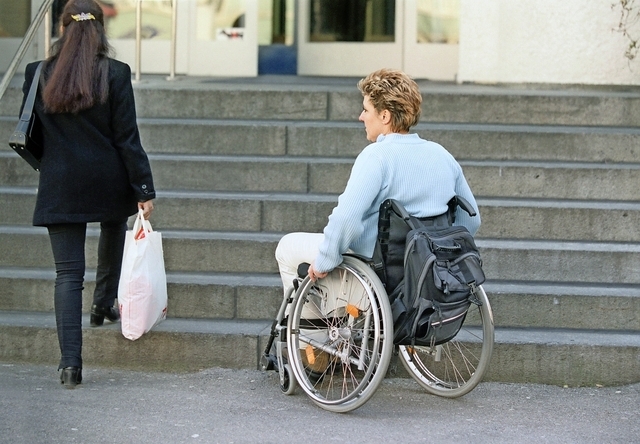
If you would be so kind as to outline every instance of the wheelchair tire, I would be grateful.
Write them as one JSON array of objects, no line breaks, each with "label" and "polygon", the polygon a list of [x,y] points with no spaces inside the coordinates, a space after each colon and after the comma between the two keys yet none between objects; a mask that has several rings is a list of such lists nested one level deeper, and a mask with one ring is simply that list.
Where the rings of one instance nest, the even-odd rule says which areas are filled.
[{"label": "wheelchair tire", "polygon": [[280,388],[283,394],[288,395],[292,395],[295,391],[297,384],[295,379],[292,373],[291,368],[289,364],[284,364],[283,369],[284,375],[283,373],[280,384]]},{"label": "wheelchair tire", "polygon": [[351,411],[361,406],[371,398],[384,378],[393,352],[393,321],[387,295],[378,277],[368,265],[354,257],[345,257],[343,263],[323,279],[313,282],[307,277],[301,284],[294,298],[287,331],[287,339],[291,368],[299,385],[315,404],[326,410],[341,413]]},{"label": "wheelchair tire", "polygon": [[446,343],[432,347],[399,345],[399,354],[401,362],[412,377],[428,392],[435,395],[448,398],[455,398],[465,395],[475,388],[483,378],[488,368],[494,346],[494,323],[490,304],[483,287],[479,286],[476,293],[478,304],[471,305],[461,329],[455,337]]}]

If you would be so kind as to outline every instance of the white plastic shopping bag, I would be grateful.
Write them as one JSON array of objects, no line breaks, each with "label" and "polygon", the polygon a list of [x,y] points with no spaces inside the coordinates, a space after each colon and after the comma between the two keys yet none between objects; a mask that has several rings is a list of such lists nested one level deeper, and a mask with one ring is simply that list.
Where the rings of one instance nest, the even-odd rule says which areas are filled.
[{"label": "white plastic shopping bag", "polygon": [[153,231],[150,222],[144,219],[142,209],[137,216],[132,230],[126,232],[124,251],[121,274],[118,291],[118,298],[120,309],[122,334],[126,339],[135,340],[152,329],[156,325],[166,318],[167,310],[167,288],[163,254],[161,233]]}]

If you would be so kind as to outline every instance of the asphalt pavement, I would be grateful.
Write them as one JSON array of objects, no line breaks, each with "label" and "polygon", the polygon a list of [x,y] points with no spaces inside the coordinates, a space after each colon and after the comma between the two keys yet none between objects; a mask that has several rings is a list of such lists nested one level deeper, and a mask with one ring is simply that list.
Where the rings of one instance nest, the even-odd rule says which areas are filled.
[{"label": "asphalt pavement", "polygon": [[194,373],[165,373],[130,371],[105,368],[84,368],[84,382],[72,391],[61,386],[54,366],[0,363],[0,442],[5,443],[278,443],[419,443],[640,443],[640,384],[618,387],[565,388],[545,385],[482,383],[470,393],[459,399],[444,399],[427,394],[411,379],[387,378],[369,402],[357,410],[343,414],[327,412],[316,406],[299,389],[294,395],[286,396],[280,392],[276,373],[270,372],[213,368]]}]

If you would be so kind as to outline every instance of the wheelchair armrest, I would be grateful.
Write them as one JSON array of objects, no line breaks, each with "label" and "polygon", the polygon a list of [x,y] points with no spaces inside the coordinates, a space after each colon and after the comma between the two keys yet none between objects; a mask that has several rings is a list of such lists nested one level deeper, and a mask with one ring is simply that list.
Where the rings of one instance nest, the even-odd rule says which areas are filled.
[{"label": "wheelchair armrest", "polygon": [[[373,267],[375,264],[375,260],[371,258],[353,253],[345,253],[344,256],[348,256],[356,258],[368,265]],[[304,262],[299,264],[297,269],[297,273],[300,278],[305,278],[308,274],[308,270],[311,264]]]},{"label": "wheelchair armrest", "polygon": [[349,256],[358,259],[366,264],[371,266],[375,264],[375,262],[373,258],[368,257],[354,253],[344,253],[343,256]]}]

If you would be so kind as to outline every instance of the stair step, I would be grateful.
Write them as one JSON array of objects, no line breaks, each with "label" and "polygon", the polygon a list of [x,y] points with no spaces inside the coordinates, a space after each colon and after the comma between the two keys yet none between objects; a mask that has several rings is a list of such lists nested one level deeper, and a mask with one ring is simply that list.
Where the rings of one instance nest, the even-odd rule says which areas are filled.
[{"label": "stair step", "polygon": [[[523,282],[505,282],[488,280],[484,285],[491,301],[495,324],[501,327],[524,327],[614,330],[640,330],[640,290],[637,286],[616,284],[596,285]],[[167,275],[169,300],[168,311],[171,318],[271,320],[275,317],[283,297],[280,277],[276,274],[171,273]],[[0,268],[0,310],[13,310],[53,312],[53,283],[56,275],[52,269],[30,269]],[[95,270],[87,270],[83,298],[84,312],[89,312],[95,281]]]},{"label": "stair step", "polygon": [[[184,273],[167,272],[168,310],[171,317],[200,319],[204,318],[261,320],[274,318],[283,298],[280,276],[276,274]],[[52,268],[30,268],[0,267],[0,310],[12,310],[52,312],[54,310],[53,299],[55,272]],[[83,312],[88,313],[92,303],[92,297],[95,286],[95,269],[87,269],[85,275],[83,298]]]},{"label": "stair step", "polygon": [[[156,189],[179,190],[267,192],[340,194],[344,189],[353,163],[352,159],[330,158],[302,158],[265,156],[210,156],[150,155]],[[544,162],[488,161],[461,161],[465,176],[477,197],[520,197],[554,199],[637,201],[637,177],[640,170],[640,164],[549,163]],[[13,153],[7,152],[0,156],[0,184],[7,186],[37,186],[38,176],[26,163]]]},{"label": "stair step", "polygon": [[[263,193],[188,191],[158,191],[152,222],[154,229],[178,229],[188,227],[195,230],[251,231],[284,232],[306,230],[318,231],[323,228],[329,215],[337,203],[338,195],[287,193]],[[9,225],[31,225],[35,202],[36,188],[28,187],[0,187],[0,207],[12,208],[12,211],[0,214],[0,224]]]},{"label": "stair step", "polygon": [[486,161],[461,161],[465,176],[476,197],[519,197],[557,199],[574,199],[579,200],[594,199],[599,200],[638,201],[636,181],[640,169],[640,164],[597,164],[578,162],[568,163],[530,162],[508,161],[504,162]]},{"label": "stair step", "polygon": [[[367,144],[362,122],[309,121],[180,119],[161,119],[139,119],[140,134],[146,150],[149,154],[236,155],[342,157],[355,158]],[[442,144],[459,160],[525,160],[608,162],[636,162],[640,155],[640,129],[636,127],[623,128],[615,127],[508,125],[456,123],[420,123],[413,129],[422,137]],[[13,131],[17,122],[17,117],[0,117],[0,135],[8,137]]]},{"label": "stair step", "polygon": [[[331,79],[321,78],[313,85],[269,84],[259,79],[218,79],[184,78],[178,84],[156,79],[148,79],[133,86],[138,117],[169,118],[321,120],[353,121],[360,114],[362,97],[356,87],[358,79]],[[527,85],[462,85],[423,81],[419,80],[423,101],[422,122],[463,122],[517,124],[610,126],[635,126],[640,112],[640,94],[634,91],[612,90],[588,86],[574,86],[569,90],[565,84],[556,89],[552,86],[534,87]],[[14,80],[0,103],[0,116],[18,116],[22,97],[21,79]]]},{"label": "stair step", "polygon": [[[288,232],[301,231],[320,232],[326,224],[328,217],[337,203],[337,194],[258,193],[190,191],[159,191],[152,223],[156,230],[188,228],[196,230]],[[487,238],[569,240],[584,240],[614,242],[619,241],[640,242],[640,232],[637,228],[640,217],[640,202],[588,201],[567,200],[478,198],[482,223],[478,236]],[[13,209],[0,215],[0,225],[31,225],[36,189],[27,187],[0,187],[0,207]]]},{"label": "stair step", "polygon": [[[157,326],[151,332],[134,341],[122,337],[120,323],[107,324],[99,328],[83,327],[83,361],[89,365],[171,372],[192,371],[213,367],[256,369],[262,339],[268,335],[270,325],[267,321],[183,319],[168,318]],[[0,348],[0,360],[5,362],[58,363],[59,352],[54,313],[0,311],[0,343],[12,345]],[[89,326],[89,314],[83,316],[83,326]]]},{"label": "stair step", "polygon": [[[501,86],[477,85],[447,85],[436,83],[418,81],[423,98],[421,122],[498,123],[503,124],[551,125],[606,126],[637,126],[640,109],[640,94],[632,91],[608,91],[577,87],[570,91],[563,85],[561,90],[529,88],[516,85]],[[329,93],[330,110],[328,115],[331,120],[352,120],[361,113],[361,96],[357,91],[346,89]]]},{"label": "stair step", "polygon": [[[633,92],[619,92],[576,87],[573,91],[529,88],[516,85],[507,86],[453,85],[419,81],[423,98],[423,112],[420,121],[528,124],[634,126],[640,113],[640,94]],[[139,117],[184,117],[252,119],[256,118],[310,120],[327,118],[331,120],[352,121],[360,114],[362,97],[356,87],[357,78],[345,81],[340,78],[340,84],[320,85],[303,91],[290,85],[259,84],[243,84],[241,88],[232,89],[228,81],[209,80],[199,83],[193,82],[187,87],[182,88],[164,84],[139,84],[134,88]]]},{"label": "stair step", "polygon": [[[277,267],[274,255],[276,244],[283,234],[277,233],[185,231],[178,231],[162,230],[165,266],[168,271],[185,272],[276,273]],[[0,257],[0,266],[12,266],[41,268],[53,265],[53,259],[46,229],[41,227],[11,226],[0,226],[0,251],[12,251],[11,255]],[[94,227],[88,227],[87,232],[86,260],[88,264],[97,264],[97,244],[99,229]]]},{"label": "stair step", "polygon": [[583,283],[638,284],[640,276],[637,271],[640,267],[640,243],[617,243],[562,241],[543,241],[478,239],[477,244],[483,259],[483,266],[488,279],[502,280],[567,282],[568,283]]},{"label": "stair step", "polygon": [[597,385],[612,386],[632,383],[640,381],[640,368],[637,364],[637,358],[640,351],[640,336],[635,332],[622,332],[562,329],[506,328],[496,328],[494,349],[488,373],[483,380],[488,381],[527,383],[539,383],[563,386],[592,386]]},{"label": "stair step", "polygon": [[605,284],[595,285],[573,283],[567,284],[551,282],[503,282],[491,280],[482,285],[489,296],[494,316],[495,325],[500,327],[589,329],[594,330],[613,330],[636,331],[640,330],[640,288],[636,285]]},{"label": "stair step", "polygon": [[[486,274],[489,279],[502,280],[517,280],[625,284],[638,284],[640,277],[637,272],[640,266],[640,243],[623,243],[478,239],[477,244],[482,254]],[[278,271],[274,256],[275,248],[283,233],[226,232],[184,231],[162,230],[166,269],[173,272],[215,272],[248,273],[257,272],[274,273]],[[37,267],[49,267],[53,262],[46,230],[38,227],[12,226],[0,226],[0,251],[12,251],[11,255],[0,257],[0,266]],[[97,229],[89,228],[87,232],[87,247],[86,256],[88,264],[96,264]]]},{"label": "stair step", "polygon": [[482,225],[477,235],[482,238],[527,239],[538,239],[579,241],[584,240],[608,242],[640,242],[640,232],[637,228],[640,220],[640,202],[631,202],[588,200],[558,200],[525,198],[521,199],[477,198],[482,220]]},{"label": "stair step", "polygon": [[[149,153],[264,155],[278,155],[332,157],[356,157],[367,144],[362,123],[356,121],[352,123],[325,121],[309,122],[145,119],[140,119],[139,124],[143,142]],[[442,144],[459,160],[470,159],[572,161],[607,162],[637,162],[640,151],[637,141],[640,136],[640,128],[513,125],[443,123],[420,123],[413,130],[423,138]]]},{"label": "stair step", "polygon": [[[264,349],[270,326],[266,321],[193,320],[168,318],[138,340],[130,342],[121,335],[120,324],[106,324],[102,328],[83,328],[83,359],[86,366],[97,366],[166,371],[194,371],[211,367],[258,369],[259,359]],[[640,351],[640,338],[637,334],[624,332],[595,332],[586,330],[532,329],[497,328],[493,356],[485,381],[519,382],[577,386],[601,384],[614,386],[640,381],[640,369],[637,365],[637,356]],[[50,313],[16,312],[0,311],[0,343],[13,345],[0,348],[0,360],[7,362],[25,362],[56,365],[59,358],[54,314]],[[88,325],[88,315],[84,315],[83,325]],[[611,362],[616,362],[615,371],[611,371]]]}]

